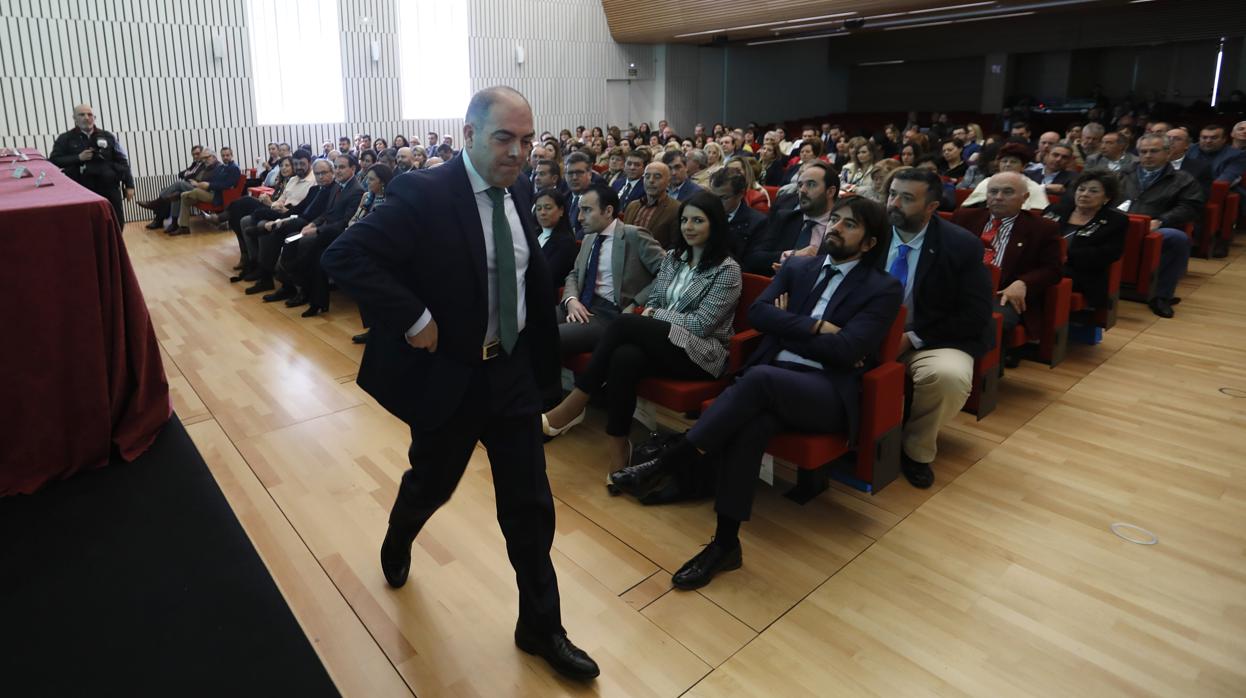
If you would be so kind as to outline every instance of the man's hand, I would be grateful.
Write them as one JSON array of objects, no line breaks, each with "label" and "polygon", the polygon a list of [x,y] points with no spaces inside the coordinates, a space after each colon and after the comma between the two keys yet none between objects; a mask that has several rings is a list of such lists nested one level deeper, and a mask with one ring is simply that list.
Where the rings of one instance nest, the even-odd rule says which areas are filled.
[{"label": "man's hand", "polygon": [[774,299],[774,304],[778,309],[783,310],[787,310],[789,298],[789,294],[785,292],[781,294]]},{"label": "man's hand", "polygon": [[829,322],[823,321],[819,327],[818,334],[837,334],[841,328]]},{"label": "man's hand", "polygon": [[907,333],[901,333],[899,345],[899,350],[896,358],[898,358],[914,348]]},{"label": "man's hand", "polygon": [[581,324],[587,324],[593,315],[578,299],[572,298],[567,303],[567,318],[569,322],[573,322]]},{"label": "man's hand", "polygon": [[262,226],[265,230],[270,231],[274,230],[277,224],[277,221],[267,221],[262,224]]},{"label": "man's hand", "polygon": [[258,201],[262,204],[267,205],[271,205],[272,201],[271,196],[264,194],[259,197]]},{"label": "man's hand", "polygon": [[317,231],[315,224],[308,224],[302,229],[301,233],[303,237],[310,237],[316,235]]},{"label": "man's hand", "polygon": [[84,162],[93,159],[95,155],[94,149],[87,149],[80,152],[78,156],[79,160]]},{"label": "man's hand", "polygon": [[205,190],[209,189],[209,183],[205,182],[198,182],[194,184],[197,188]]},{"label": "man's hand", "polygon": [[1065,185],[1052,183],[1045,185],[1046,191],[1051,194],[1062,194],[1065,190]]},{"label": "man's hand", "polygon": [[1025,300],[1026,296],[1026,284],[1018,279],[997,294],[1001,297],[1001,303],[1005,303],[1012,306],[1016,312],[1020,314],[1025,312],[1026,306]]},{"label": "man's hand", "polygon": [[1161,226],[1161,221],[1157,219],[1152,219],[1150,222],[1149,227],[1151,231],[1157,231]]},{"label": "man's hand", "polygon": [[438,341],[438,328],[435,320],[430,318],[429,322],[424,328],[414,335],[407,337],[408,344],[415,349],[423,349],[435,354]]},{"label": "man's hand", "polygon": [[135,197],[135,190],[132,188],[125,188],[124,196],[127,201],[133,201]]}]

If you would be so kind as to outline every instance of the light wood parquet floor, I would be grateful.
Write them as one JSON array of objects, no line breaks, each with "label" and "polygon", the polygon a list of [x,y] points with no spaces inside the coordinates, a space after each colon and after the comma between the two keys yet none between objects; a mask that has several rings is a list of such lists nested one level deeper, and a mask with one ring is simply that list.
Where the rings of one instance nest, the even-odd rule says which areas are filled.
[{"label": "light wood parquet floor", "polygon": [[[1246,696],[1246,401],[1221,394],[1219,387],[1246,388],[1246,260],[1193,260],[1176,320],[1159,321],[1140,304],[1125,303],[1119,324],[1096,346],[1075,346],[1056,370],[1029,363],[1007,374],[997,411],[981,422],[964,413],[942,434],[936,486],[923,493],[900,480],[873,497],[839,486],[802,508],[760,482],[754,520],[742,528],[745,565],[696,593],[671,590],[669,575],[710,538],[714,520],[709,502],[653,508],[605,494],[599,451],[603,414],[546,447],[558,521],[554,554],[570,636],[602,664],[602,677],[589,688],[563,681],[512,645],[516,595],[495,515],[488,463],[479,449],[452,501],[435,516],[415,544],[411,581],[400,591],[385,586],[377,559],[387,513],[407,461],[408,432],[352,383],[363,351],[349,341],[361,328],[355,307],[339,293],[329,314],[308,320],[278,304],[264,304],[226,281],[238,253],[233,236],[196,223],[195,234],[173,239],[131,223],[125,235],[160,341],[176,409],[340,691],[347,696],[531,695],[704,696]],[[1120,520],[1157,532],[1156,546],[1126,544],[1107,529]]]}]

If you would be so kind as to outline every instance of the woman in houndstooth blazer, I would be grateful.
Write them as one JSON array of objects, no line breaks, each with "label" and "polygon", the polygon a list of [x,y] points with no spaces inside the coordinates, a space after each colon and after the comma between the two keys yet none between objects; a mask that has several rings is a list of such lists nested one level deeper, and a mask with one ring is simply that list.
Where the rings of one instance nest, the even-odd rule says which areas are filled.
[{"label": "woman in houndstooth blazer", "polygon": [[543,416],[544,433],[554,437],[578,423],[591,396],[604,390],[608,399],[607,433],[610,437],[608,473],[626,466],[631,450],[627,439],[636,402],[636,387],[643,378],[654,375],[685,380],[712,380],[721,376],[726,364],[729,340],[733,334],[732,321],[741,291],[742,278],[739,264],[729,256],[730,240],[727,217],[719,198],[702,190],[681,204],[677,217],[680,235],[661,265],[642,314],[625,315],[612,322],[596,348],[586,370],[576,378],[575,388],[561,403]]}]

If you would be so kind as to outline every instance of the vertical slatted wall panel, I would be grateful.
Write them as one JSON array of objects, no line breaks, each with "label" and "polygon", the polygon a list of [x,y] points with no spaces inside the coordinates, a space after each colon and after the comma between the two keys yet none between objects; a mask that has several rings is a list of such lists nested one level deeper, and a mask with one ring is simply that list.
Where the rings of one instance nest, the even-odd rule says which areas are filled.
[{"label": "vertical slatted wall panel", "polygon": [[[72,127],[72,106],[82,102],[93,104],[99,126],[116,133],[131,154],[139,198],[152,198],[187,164],[189,145],[232,146],[241,165],[249,167],[271,141],[318,144],[363,131],[390,139],[397,133],[423,138],[428,131],[459,134],[462,119],[406,120],[400,118],[399,53],[401,41],[419,39],[399,35],[397,0],[339,0],[346,123],[258,125],[250,78],[256,68],[251,60],[245,0],[0,0],[0,147],[32,146],[48,152],[57,135]],[[600,0],[445,0],[469,3],[469,50],[473,90],[493,84],[511,84],[532,99],[539,130],[605,122],[605,79],[626,77],[628,63],[635,62],[643,77],[653,79],[652,47],[616,45],[610,38]],[[222,59],[213,56],[212,36],[223,34],[226,48]],[[523,67],[515,63],[515,44],[524,44],[529,56]],[[144,218],[142,210],[127,203],[127,219]],[[371,42],[380,42],[380,61],[372,62]],[[565,60],[570,50],[579,60]]]}]

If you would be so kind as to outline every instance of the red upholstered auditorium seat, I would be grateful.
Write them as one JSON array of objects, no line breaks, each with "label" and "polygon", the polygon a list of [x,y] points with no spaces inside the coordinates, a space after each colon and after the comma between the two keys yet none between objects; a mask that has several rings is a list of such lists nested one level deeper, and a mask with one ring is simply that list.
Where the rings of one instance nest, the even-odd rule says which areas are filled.
[{"label": "red upholstered auditorium seat", "polygon": [[973,193],[972,189],[965,188],[963,189],[958,189],[954,190],[955,201],[956,207],[960,207],[967,198]]},{"label": "red upholstered auditorium seat", "polygon": [[[905,309],[901,307],[879,350],[880,357],[893,357],[862,375],[860,420],[855,446],[849,446],[847,434],[818,434],[787,432],[776,435],[767,446],[767,453],[797,467],[797,485],[786,496],[803,504],[826,489],[831,476],[863,491],[875,493],[896,478],[899,472],[905,389],[905,367],[894,359],[898,353],[905,320]],[[856,458],[850,462],[833,463],[852,452]]]},{"label": "red upholstered auditorium seat", "polygon": [[1122,260],[1121,281],[1121,297],[1144,302],[1149,301],[1154,292],[1157,282],[1163,236],[1150,230],[1150,217],[1136,214],[1128,214],[1129,222]]},{"label": "red upholstered auditorium seat", "polygon": [[[1004,337],[1004,345],[1011,349],[1015,349],[1027,346],[1031,340],[1037,340],[1038,344],[1034,358],[1053,367],[1062,361],[1067,351],[1069,319],[1071,308],[1072,280],[1066,278],[1048,288],[1044,298],[1043,308],[1044,312],[1041,335],[1037,337],[1030,337],[1023,323],[1019,323],[1008,336]],[[994,265],[987,265],[991,274],[993,290],[998,293],[1000,280],[1000,269]]]},{"label": "red upholstered auditorium seat", "polygon": [[994,410],[998,400],[998,387],[1002,369],[1003,317],[1000,313],[992,313],[992,319],[995,324],[995,340],[993,348],[974,362],[972,391],[961,411],[976,415],[978,420],[983,419]]},{"label": "red upholstered auditorium seat", "polygon": [[199,202],[195,203],[195,207],[202,211],[212,213],[221,213],[227,208],[229,204],[241,197],[246,189],[246,176],[240,175],[236,184],[229,189],[223,192],[222,204],[218,206],[209,202]]}]

